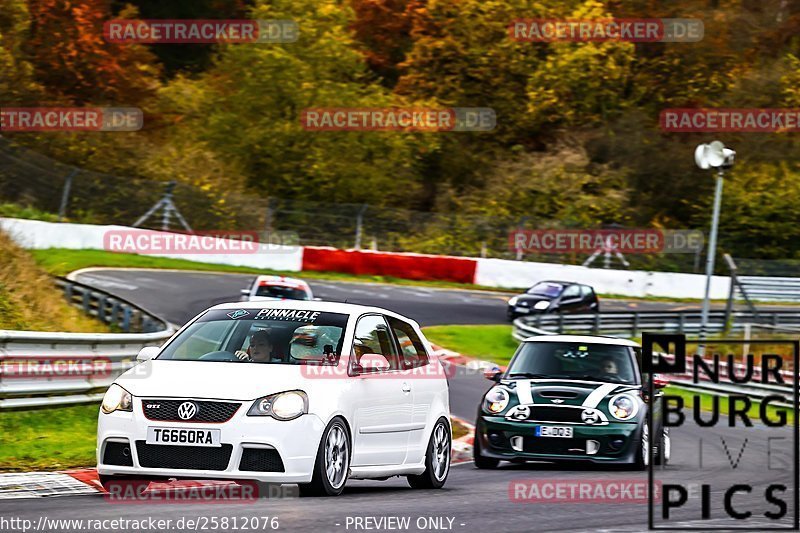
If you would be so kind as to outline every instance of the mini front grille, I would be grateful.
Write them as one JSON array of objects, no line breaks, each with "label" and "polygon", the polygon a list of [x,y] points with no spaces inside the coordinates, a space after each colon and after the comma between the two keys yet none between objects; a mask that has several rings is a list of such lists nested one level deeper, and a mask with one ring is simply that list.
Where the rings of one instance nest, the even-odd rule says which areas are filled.
[{"label": "mini front grille", "polygon": [[[143,412],[148,419],[162,421],[219,423],[228,421],[240,408],[241,404],[233,402],[181,400],[151,399],[142,399]],[[179,418],[178,412],[180,405],[187,402],[195,403],[196,413],[192,418],[186,419]]]},{"label": "mini front grille", "polygon": [[133,466],[132,455],[129,443],[123,442],[107,441],[105,445],[105,449],[102,460],[103,464],[119,466]]},{"label": "mini front grille", "polygon": [[536,406],[531,408],[531,413],[528,419],[532,421],[560,422],[569,423],[583,423],[581,416],[583,409],[579,408],[544,406]]},{"label": "mini front grille", "polygon": [[281,457],[277,450],[273,449],[244,448],[243,451],[239,469],[241,471],[274,472],[284,472],[284,466]]},{"label": "mini front grille", "polygon": [[140,466],[147,468],[161,468],[199,470],[223,470],[227,469],[232,452],[232,444],[224,444],[219,447],[157,445],[147,444],[144,440],[136,440],[136,449]]}]

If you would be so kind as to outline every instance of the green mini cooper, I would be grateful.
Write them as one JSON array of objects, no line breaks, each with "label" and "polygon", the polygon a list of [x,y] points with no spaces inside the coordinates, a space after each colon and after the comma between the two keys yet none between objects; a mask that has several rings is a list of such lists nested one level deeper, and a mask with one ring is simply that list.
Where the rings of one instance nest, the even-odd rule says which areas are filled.
[{"label": "green mini cooper", "polygon": [[667,463],[670,453],[670,436],[662,422],[661,407],[663,381],[654,378],[655,395],[648,399],[640,370],[641,350],[639,344],[623,339],[593,336],[550,335],[530,337],[520,345],[505,372],[495,369],[486,372],[486,377],[497,383],[484,396],[478,410],[473,451],[477,468],[495,468],[501,460],[520,462],[532,460],[629,464],[640,470],[647,465],[650,457],[648,450],[649,443],[648,416],[654,415],[654,422],[653,457],[655,464]]}]

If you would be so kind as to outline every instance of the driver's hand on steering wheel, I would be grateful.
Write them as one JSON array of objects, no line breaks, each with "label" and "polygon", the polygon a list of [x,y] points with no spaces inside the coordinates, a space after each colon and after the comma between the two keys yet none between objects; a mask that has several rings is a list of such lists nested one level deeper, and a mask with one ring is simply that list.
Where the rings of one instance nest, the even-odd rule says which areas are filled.
[{"label": "driver's hand on steering wheel", "polygon": [[251,357],[250,356],[247,352],[239,350],[238,349],[235,353],[236,357],[240,360],[245,361],[251,361]]}]

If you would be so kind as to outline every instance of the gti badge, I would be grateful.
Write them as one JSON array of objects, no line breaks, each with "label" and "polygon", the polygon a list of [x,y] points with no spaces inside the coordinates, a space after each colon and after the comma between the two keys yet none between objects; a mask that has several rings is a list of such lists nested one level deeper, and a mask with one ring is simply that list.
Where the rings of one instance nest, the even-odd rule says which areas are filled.
[{"label": "gti badge", "polygon": [[186,420],[192,419],[196,415],[198,410],[196,404],[188,401],[181,404],[178,409],[178,415],[181,419]]},{"label": "gti badge", "polygon": [[250,313],[247,311],[242,309],[238,309],[240,310],[237,310],[227,314],[228,317],[235,320],[244,316],[246,316]]},{"label": "gti badge", "polygon": [[586,409],[582,412],[581,417],[582,421],[587,424],[594,424],[599,421],[599,417],[596,411],[591,409]]}]

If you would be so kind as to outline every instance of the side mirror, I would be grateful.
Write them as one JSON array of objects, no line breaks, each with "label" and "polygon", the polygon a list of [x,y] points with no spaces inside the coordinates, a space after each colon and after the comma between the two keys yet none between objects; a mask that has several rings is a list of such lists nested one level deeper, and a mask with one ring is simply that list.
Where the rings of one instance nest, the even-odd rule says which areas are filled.
[{"label": "side mirror", "polygon": [[251,293],[251,289],[242,289],[240,290],[241,300],[243,301],[247,301]]},{"label": "side mirror", "polygon": [[496,382],[500,382],[503,371],[497,367],[491,367],[493,368],[486,369],[483,374],[485,378],[491,381]]},{"label": "side mirror", "polygon": [[655,389],[662,389],[668,386],[670,383],[669,379],[659,375],[655,374],[653,376],[653,385]]},{"label": "side mirror", "polygon": [[136,362],[144,362],[152,359],[160,353],[160,347],[154,346],[147,346],[140,350],[136,357]]}]

